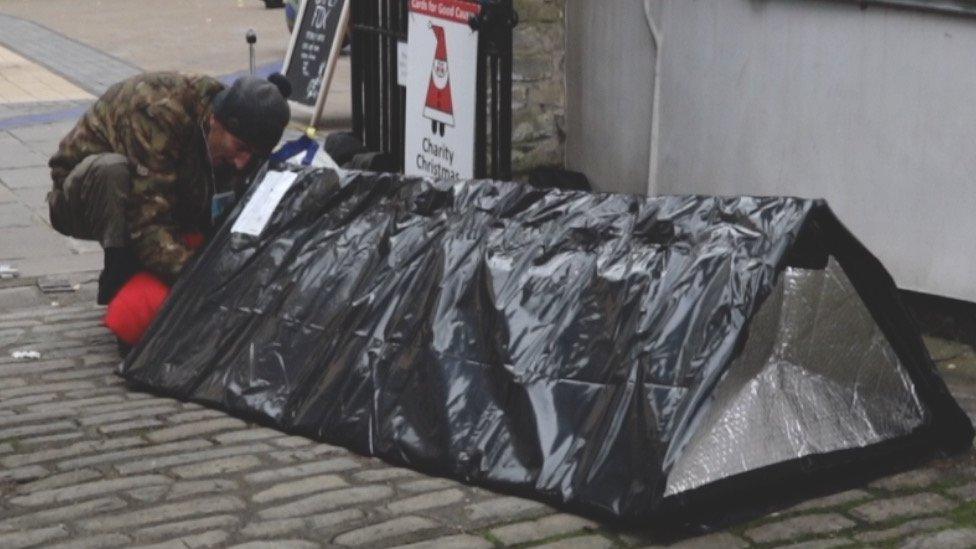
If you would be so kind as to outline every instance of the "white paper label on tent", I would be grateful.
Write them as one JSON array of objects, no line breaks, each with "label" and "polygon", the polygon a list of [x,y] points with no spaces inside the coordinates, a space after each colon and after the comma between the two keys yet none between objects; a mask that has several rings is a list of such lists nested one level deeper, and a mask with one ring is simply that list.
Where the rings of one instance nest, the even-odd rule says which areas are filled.
[{"label": "white paper label on tent", "polygon": [[407,175],[421,175],[444,179],[470,179],[474,177],[476,100],[478,34],[469,27],[469,19],[480,12],[479,4],[461,0],[411,0],[409,5],[406,107],[405,162],[404,170]]},{"label": "white paper label on tent", "polygon": [[262,233],[282,198],[295,181],[298,174],[294,172],[288,172],[268,171],[266,175],[248,201],[232,227],[231,232],[251,235],[257,237]]},{"label": "white paper label on tent", "polygon": [[398,41],[397,46],[397,61],[398,65],[397,80],[399,86],[406,87],[408,82],[408,43],[403,41]]}]

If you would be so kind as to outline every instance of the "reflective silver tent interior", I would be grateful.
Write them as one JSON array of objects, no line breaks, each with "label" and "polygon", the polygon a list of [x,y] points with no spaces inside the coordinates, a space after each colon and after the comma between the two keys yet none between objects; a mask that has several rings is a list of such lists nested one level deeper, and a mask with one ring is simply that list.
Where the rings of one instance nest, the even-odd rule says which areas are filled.
[{"label": "reflective silver tent interior", "polygon": [[832,257],[824,270],[788,268],[781,273],[778,284],[752,320],[742,354],[728,367],[708,401],[701,407],[689,428],[695,434],[683,447],[668,477],[665,496],[670,496],[761,467],[816,454],[861,447],[910,433],[927,419],[926,413],[906,370],[839,265]]}]

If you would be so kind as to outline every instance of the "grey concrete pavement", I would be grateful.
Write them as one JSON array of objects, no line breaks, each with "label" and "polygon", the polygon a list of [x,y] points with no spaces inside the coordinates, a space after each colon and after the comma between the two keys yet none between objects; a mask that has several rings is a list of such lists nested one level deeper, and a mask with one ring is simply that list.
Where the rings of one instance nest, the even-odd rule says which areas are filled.
[{"label": "grey concrete pavement", "polygon": [[[106,81],[110,83],[123,77],[127,66],[143,70],[174,70],[217,75],[233,74],[248,69],[248,52],[244,38],[247,29],[254,29],[258,36],[255,52],[257,65],[281,64],[286,53],[289,37],[282,9],[266,9],[260,0],[102,0],[94,3],[74,0],[0,0],[0,42],[25,53],[40,63],[73,80],[76,73],[79,83]],[[337,66],[332,88],[326,102],[324,113],[325,129],[347,128],[351,109],[349,58],[343,56]],[[85,88],[98,94],[98,86]],[[94,62],[97,55],[106,59],[102,62]]]},{"label": "grey concrete pavement", "polygon": [[266,9],[261,0],[124,0],[100,0],[96,2],[80,2],[72,0],[0,0],[0,12],[44,27],[130,65],[146,70],[175,70],[199,72],[209,74],[226,74],[247,68],[248,59],[244,33],[253,28],[257,33],[256,56],[259,64],[281,61],[287,46],[288,34],[282,9]]},{"label": "grey concrete pavement", "polygon": [[46,162],[55,150],[60,139],[73,124],[73,120],[61,122],[0,130],[0,236],[0,264],[12,265],[25,277],[84,272],[95,273],[101,268],[102,255],[99,245],[61,236],[51,229],[48,220],[46,196],[51,184]]},{"label": "grey concrete pavement", "polygon": [[54,72],[79,85],[84,89],[97,95],[102,93],[113,83],[141,72],[136,66],[106,54],[97,49],[50,30],[34,22],[0,13],[0,42],[26,58],[39,62]]}]

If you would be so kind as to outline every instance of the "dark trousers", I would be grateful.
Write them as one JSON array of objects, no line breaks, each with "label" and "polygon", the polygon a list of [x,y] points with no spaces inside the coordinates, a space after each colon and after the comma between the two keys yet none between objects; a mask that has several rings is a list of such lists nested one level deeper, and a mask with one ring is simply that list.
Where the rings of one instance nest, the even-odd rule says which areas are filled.
[{"label": "dark trousers", "polygon": [[131,173],[126,156],[114,153],[104,153],[89,156],[73,168],[60,187],[56,186],[47,196],[51,224],[58,232],[74,238],[99,241],[103,248],[125,248],[127,234],[124,217],[125,201],[132,187]]},{"label": "dark trousers", "polygon": [[61,186],[57,185],[47,196],[51,224],[58,232],[74,238],[99,241],[105,251],[103,271],[100,276],[97,303],[108,304],[118,291],[139,269],[139,264],[132,252],[126,248],[127,233],[124,215],[126,199],[132,188],[130,168],[126,157],[112,152],[88,156],[69,173]]}]

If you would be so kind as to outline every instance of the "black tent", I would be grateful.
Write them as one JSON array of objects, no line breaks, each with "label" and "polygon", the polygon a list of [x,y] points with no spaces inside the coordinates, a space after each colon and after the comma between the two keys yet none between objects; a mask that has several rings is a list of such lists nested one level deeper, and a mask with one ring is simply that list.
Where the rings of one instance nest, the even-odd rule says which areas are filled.
[{"label": "black tent", "polygon": [[[958,451],[971,446],[973,426],[945,388],[891,280],[878,261],[845,230],[823,202],[791,198],[645,197],[538,189],[515,183],[484,181],[451,183],[388,175],[304,171],[278,201],[268,179],[255,190],[244,214],[240,205],[184,275],[145,340],[121,366],[125,378],[138,386],[196,401],[421,470],[533,496],[584,511],[632,520],[693,513],[698,505],[732,509],[737,503],[716,495],[763,481],[775,491],[851,471],[867,474],[902,456]],[[253,216],[263,208],[270,218],[265,226]]]}]

